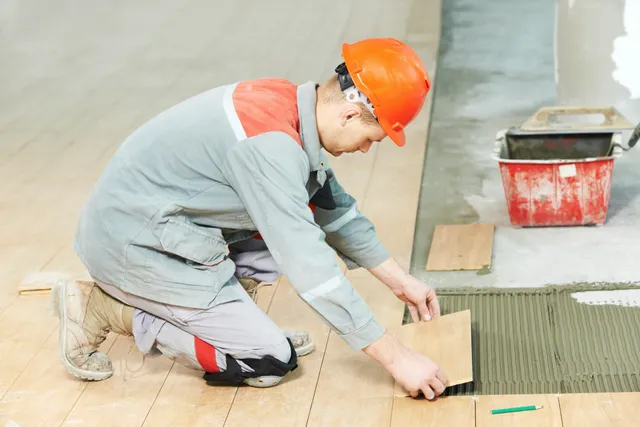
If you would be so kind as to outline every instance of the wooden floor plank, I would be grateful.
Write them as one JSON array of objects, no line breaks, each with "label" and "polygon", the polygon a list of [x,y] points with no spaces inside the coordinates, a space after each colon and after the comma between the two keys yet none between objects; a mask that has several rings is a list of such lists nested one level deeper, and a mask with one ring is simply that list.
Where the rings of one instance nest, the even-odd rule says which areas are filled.
[{"label": "wooden floor plank", "polygon": [[[551,427],[562,427],[562,419],[557,395],[497,395],[495,396],[478,396],[476,403],[476,427],[511,427],[515,426],[522,427],[536,427],[540,426]],[[528,405],[540,405],[544,407],[539,410],[504,414],[492,415],[491,410]]]},{"label": "wooden floor plank", "polygon": [[142,426],[149,427],[159,427],[164,426],[173,427],[223,426],[236,392],[236,387],[216,387],[208,386],[202,378],[203,373],[185,367],[175,363],[170,373]]},{"label": "wooden floor plank", "polygon": [[[45,296],[22,296],[15,299],[14,301],[0,317],[0,398],[2,397],[45,343],[56,327],[57,322],[46,316],[49,309],[49,299]],[[45,313],[44,317],[41,313]]]},{"label": "wooden floor plank", "polygon": [[[391,331],[405,346],[425,355],[439,365],[447,377],[447,385],[452,386],[473,381],[471,330],[471,322],[470,309],[461,312],[444,315],[429,322],[413,323],[394,328]],[[400,384],[396,383],[395,390],[395,396],[410,396]]]},{"label": "wooden floor plank", "polygon": [[[42,348],[30,362],[0,401],[0,425],[4,425],[9,420],[16,422],[22,427],[48,427],[60,425],[64,420],[85,388],[90,383],[75,378],[68,373],[61,363],[58,352],[58,332],[57,327],[50,336]],[[111,333],[100,347],[100,351],[107,353],[115,341],[116,335]]]},{"label": "wooden floor plank", "polygon": [[[65,398],[58,411],[47,403],[41,413],[25,419],[25,425],[36,425],[46,418],[57,423],[77,396],[79,384],[49,364],[41,385],[31,373],[44,373],[31,364],[53,363],[54,339],[45,329],[54,327],[44,309],[15,296],[18,284],[29,274],[56,272],[74,275],[83,273],[83,267],[72,255],[71,245],[79,207],[97,176],[124,137],[144,120],[188,96],[217,85],[239,79],[278,74],[297,82],[327,77],[326,63],[340,58],[340,41],[354,40],[378,27],[399,38],[405,37],[408,11],[415,1],[404,1],[398,6],[378,1],[363,14],[343,14],[335,35],[318,37],[326,20],[341,3],[334,0],[313,10],[286,6],[287,14],[252,0],[226,6],[199,4],[177,6],[165,0],[154,4],[157,19],[145,20],[147,6],[128,5],[124,10],[103,4],[68,15],[42,1],[21,9],[20,18],[8,30],[9,37],[39,42],[26,44],[0,43],[0,51],[13,58],[0,85],[0,92],[13,106],[0,112],[8,140],[0,136],[3,189],[9,192],[2,214],[0,255],[7,251],[0,273],[0,388],[10,369],[22,369],[17,379],[8,381],[15,416],[27,415],[27,400],[16,400],[20,391],[42,397],[47,384]],[[136,370],[139,357],[130,340],[118,339],[110,351],[117,374],[106,382],[86,384],[64,425],[140,425],[146,419],[149,425],[169,418],[176,424],[203,425],[220,423],[208,401],[212,400],[224,407],[228,403],[211,388],[194,389],[191,396],[187,392],[193,383],[202,381],[177,365],[167,377],[171,364],[164,358],[148,359],[140,372],[123,372],[121,362],[129,358],[130,369]],[[368,211],[394,254],[410,253],[407,227],[399,232],[389,217],[389,203],[408,203],[399,220],[412,224],[412,191],[385,203],[384,193],[402,186],[401,180],[385,187],[384,165],[373,174],[374,165],[381,157],[360,155],[342,161],[339,177],[361,203],[367,193],[379,195]],[[290,393],[279,397],[273,394],[273,410],[304,426],[317,380],[328,329],[313,312],[323,329],[321,333],[313,332],[320,347],[315,360],[310,356],[301,362],[301,368],[279,388]],[[389,414],[390,404],[378,405],[365,400],[354,405],[363,420],[376,419],[375,409],[382,408],[381,414]],[[277,310],[287,313],[282,326],[299,327],[298,316],[309,307],[283,304]],[[219,43],[219,34],[247,34],[252,29],[251,43]],[[33,45],[48,53],[46,67],[25,59],[32,56]],[[412,183],[422,170],[412,163],[403,171],[397,158],[393,176],[410,172]],[[171,418],[174,413],[191,408],[181,404],[195,400],[195,419]],[[377,315],[391,318],[402,310],[394,298],[394,306],[378,306]],[[255,405],[252,394],[238,396],[237,403],[261,409],[268,401]],[[26,370],[15,354],[6,368],[6,350],[20,350],[27,361]],[[13,309],[14,304],[33,309],[26,321]],[[385,152],[401,153],[400,149],[385,140]],[[254,425],[238,412],[235,424]],[[322,416],[330,423],[337,418],[331,413]],[[293,29],[289,33],[273,32],[273,28]],[[87,12],[101,18],[86,21]],[[158,412],[147,413],[154,401]],[[7,341],[5,331],[16,329]],[[271,25],[261,25],[266,14]],[[246,12],[242,20],[236,19],[240,11]],[[46,26],[37,25],[47,15]],[[11,226],[21,230],[20,234],[10,231]],[[16,342],[18,336],[28,337]]]},{"label": "wooden floor plank", "polygon": [[344,398],[330,398],[326,400],[314,400],[314,405],[321,403],[323,407],[330,409],[323,411],[313,411],[310,416],[307,427],[351,427],[356,426],[365,427],[388,427],[390,422],[392,409],[392,400],[387,397],[362,398],[358,397],[358,390],[352,390],[352,397]]},{"label": "wooden floor plank", "polygon": [[[409,141],[405,147],[400,148],[392,144],[381,143],[378,149],[376,163],[372,172],[362,210],[375,226],[378,236],[387,249],[404,270],[409,271],[413,243],[415,222],[420,191],[426,134],[426,119],[424,120],[425,133],[421,133],[420,139],[413,141]],[[423,122],[418,120],[415,127],[422,128]]]},{"label": "wooden floor plank", "polygon": [[320,369],[321,359],[317,357],[301,361],[298,369],[289,375],[285,382],[273,388],[261,390],[245,387],[239,389],[224,427],[243,427],[247,425],[263,427],[268,426],[304,426],[307,420],[313,397],[315,382]]},{"label": "wooden floor plank", "polygon": [[[423,108],[411,125],[405,131],[407,142],[401,149],[393,144],[380,143],[376,155],[376,162],[370,177],[362,210],[375,225],[380,239],[403,269],[409,271],[410,267],[419,197],[422,184],[422,177],[432,103],[432,93],[427,98]],[[412,8],[419,9],[419,30],[411,35],[428,42],[417,43],[413,46],[429,71],[431,77],[435,78],[440,26],[441,1],[430,2],[412,1]],[[409,16],[409,22],[418,19],[417,16]]]},{"label": "wooden floor plank", "polygon": [[[393,379],[390,375],[380,364],[363,353],[352,349],[337,335],[331,332],[316,393],[316,401],[326,401],[336,397],[343,398],[353,397],[353,389],[363,390],[360,397],[364,398],[391,397],[393,389]],[[372,309],[377,320],[384,326],[388,328],[401,324],[404,306],[388,289],[368,272],[359,270],[347,273],[354,288],[365,300]],[[319,408],[319,412],[324,412]]]},{"label": "wooden floor plank", "polygon": [[437,225],[434,231],[426,269],[432,271],[475,270],[490,269],[491,265],[494,225],[490,224],[457,224],[453,225]]},{"label": "wooden floor plank", "polygon": [[640,421],[640,393],[595,393],[593,394],[573,394],[561,395],[559,399],[564,427],[626,427],[637,426]]},{"label": "wooden floor plank", "polygon": [[392,328],[401,326],[404,314],[405,304],[394,295],[389,288],[377,279],[368,271],[364,269],[359,269],[347,272],[347,276],[353,287],[357,292],[367,303],[370,307],[378,321],[386,328]]},{"label": "wooden floor plank", "polygon": [[[320,402],[329,402],[336,398],[343,399],[354,397],[354,390],[359,390],[358,395],[362,398],[368,398],[391,397],[393,390],[393,379],[383,366],[363,353],[355,351],[349,348],[340,337],[332,333],[330,338],[317,387],[314,406]],[[324,411],[318,408],[319,413]]]},{"label": "wooden floor plank", "polygon": [[99,382],[89,383],[62,425],[67,426],[75,426],[79,424],[105,427],[140,426],[146,417],[162,386],[173,364],[167,357],[143,358],[138,351],[132,338],[119,336],[111,349],[108,353],[114,365],[114,375],[107,380]]},{"label": "wooden floor plank", "polygon": [[472,397],[452,397],[440,398],[433,401],[429,401],[423,398],[415,399],[408,397],[395,397],[393,404],[393,410],[391,423],[391,427],[408,427],[412,426],[429,427],[451,426],[460,427],[475,427],[475,404]]},{"label": "wooden floor plank", "polygon": [[[394,381],[390,374],[378,363],[361,352],[352,350],[338,335],[331,333],[310,414],[308,427],[329,426],[332,420],[340,419],[341,425],[357,425],[364,420],[374,420],[377,424],[385,419],[388,426],[392,404]],[[349,271],[348,276],[354,288],[365,300],[372,310],[378,321],[385,327],[401,324],[404,306],[386,287],[366,271]]]},{"label": "wooden floor plank", "polygon": [[[425,105],[414,125],[407,130],[408,144],[401,149],[386,141],[378,145],[372,170],[365,188],[364,198],[359,204],[362,211],[374,224],[379,238],[395,259],[405,270],[409,271],[415,218],[419,195],[430,105]],[[360,352],[353,351],[337,336],[331,333],[307,427],[338,425],[388,425],[393,400],[394,382],[389,373],[380,365]],[[350,271],[348,277],[356,290],[367,302],[377,319],[386,327],[401,325],[404,305],[380,283],[363,270]],[[422,30],[434,34],[439,34],[440,1],[430,2],[425,16],[429,16],[427,24],[421,23]],[[434,63],[438,44],[434,42],[421,51],[431,70],[435,71]],[[383,6],[382,14],[387,14]]]},{"label": "wooden floor plank", "polygon": [[[142,427],[193,427],[214,425],[223,426],[236,394],[237,387],[209,387],[202,378],[203,373],[175,364],[168,376]],[[279,281],[269,286],[263,286],[258,291],[257,305],[266,313],[279,286]]]},{"label": "wooden floor plank", "polygon": [[294,427],[304,425],[308,416],[325,351],[329,331],[328,327],[311,308],[304,303],[286,280],[281,280],[268,313],[271,318],[283,329],[302,329],[308,332],[316,344],[316,350],[311,354],[300,358],[298,369],[285,377],[284,381],[274,388],[262,389],[243,387],[238,390],[224,427],[246,426],[249,419],[252,426],[274,426],[281,427],[290,426]]},{"label": "wooden floor plank", "polygon": [[355,153],[349,156],[345,156],[338,158],[329,156],[328,161],[342,187],[348,190],[349,194],[359,202],[360,208],[365,199],[365,195],[369,184],[371,175],[373,172],[375,162],[377,155],[378,145],[373,145],[369,153]]}]

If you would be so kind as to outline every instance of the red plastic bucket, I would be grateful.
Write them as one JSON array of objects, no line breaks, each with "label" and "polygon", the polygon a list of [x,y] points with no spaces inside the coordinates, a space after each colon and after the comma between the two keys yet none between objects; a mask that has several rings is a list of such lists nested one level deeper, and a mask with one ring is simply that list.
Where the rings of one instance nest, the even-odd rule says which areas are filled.
[{"label": "red plastic bucket", "polygon": [[498,162],[511,223],[515,226],[523,227],[601,225],[606,221],[611,189],[614,161],[622,155],[621,134],[612,132],[559,134],[524,134],[515,129],[498,132],[492,158]]}]

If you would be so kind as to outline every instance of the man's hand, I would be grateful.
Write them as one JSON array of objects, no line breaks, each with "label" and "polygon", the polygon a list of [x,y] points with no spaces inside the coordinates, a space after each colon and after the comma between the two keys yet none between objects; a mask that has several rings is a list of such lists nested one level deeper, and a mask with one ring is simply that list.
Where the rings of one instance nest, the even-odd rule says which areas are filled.
[{"label": "man's hand", "polygon": [[413,322],[418,322],[421,320],[428,321],[440,315],[440,309],[435,290],[413,276],[407,275],[403,283],[398,287],[390,287],[391,291],[401,300],[407,303],[408,308],[412,317]]},{"label": "man's hand", "polygon": [[406,389],[412,397],[416,397],[421,393],[430,401],[444,392],[446,385],[446,377],[437,364],[425,356],[405,347],[392,336],[385,334],[377,341],[366,347],[363,351],[383,365],[396,381]]},{"label": "man's hand", "polygon": [[395,296],[407,304],[411,315],[414,322],[424,321],[428,321],[436,317],[440,316],[440,309],[435,290],[423,282],[404,272],[398,264],[393,259],[389,259],[380,265],[370,270],[373,275],[388,286]]}]

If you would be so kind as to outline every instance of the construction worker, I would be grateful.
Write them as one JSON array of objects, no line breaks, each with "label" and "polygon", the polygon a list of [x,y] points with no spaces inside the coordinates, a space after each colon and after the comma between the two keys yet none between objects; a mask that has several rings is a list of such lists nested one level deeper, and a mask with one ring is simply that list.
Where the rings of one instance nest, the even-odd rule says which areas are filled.
[{"label": "construction worker", "polygon": [[355,199],[343,190],[325,159],[323,150],[334,156],[368,150],[387,136],[401,148],[405,143],[404,128],[419,114],[430,87],[429,77],[416,53],[395,39],[368,39],[342,46],[343,61],[332,78],[320,85],[313,82],[297,86],[286,80],[266,79],[223,85],[193,97],[165,111],[134,131],[123,143],[98,180],[81,212],[74,248],[94,281],[66,281],[55,285],[53,295],[60,320],[61,359],[69,373],[87,380],[105,380],[114,373],[110,359],[97,349],[109,331],[134,337],[138,349],[145,355],[163,354],[182,364],[202,371],[205,380],[212,385],[273,386],[297,366],[297,358],[314,351],[313,340],[303,331],[281,331],[255,303],[256,288],[285,274],[298,294],[353,350],[361,350],[379,362],[415,397],[421,392],[430,399],[444,391],[446,379],[439,367],[428,358],[409,349],[387,334],[346,278],[334,257],[336,252],[350,268],[365,267],[407,305],[416,321],[440,316],[435,290],[402,270],[381,244],[370,221],[358,211]]}]

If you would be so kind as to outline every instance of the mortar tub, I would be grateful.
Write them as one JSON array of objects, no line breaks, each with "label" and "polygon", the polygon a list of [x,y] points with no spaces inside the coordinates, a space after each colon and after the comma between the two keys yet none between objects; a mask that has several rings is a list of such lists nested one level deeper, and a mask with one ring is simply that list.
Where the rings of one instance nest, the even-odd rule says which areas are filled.
[{"label": "mortar tub", "polygon": [[518,227],[603,225],[606,220],[610,196],[614,161],[623,154],[621,134],[617,132],[599,132],[539,133],[523,132],[516,128],[498,131],[492,153],[492,159],[498,162],[511,224]]}]

